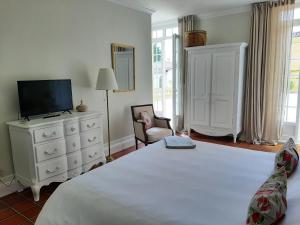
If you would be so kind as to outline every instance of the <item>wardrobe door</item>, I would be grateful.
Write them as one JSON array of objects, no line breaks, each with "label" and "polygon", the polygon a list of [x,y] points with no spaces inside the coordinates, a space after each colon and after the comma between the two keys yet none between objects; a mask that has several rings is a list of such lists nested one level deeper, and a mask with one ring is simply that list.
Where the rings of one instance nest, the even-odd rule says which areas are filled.
[{"label": "wardrobe door", "polygon": [[236,64],[236,54],[233,50],[228,52],[223,52],[213,53],[212,60],[212,82],[211,105],[211,127],[226,128],[231,129],[233,125],[233,106],[234,84],[234,79]]},{"label": "wardrobe door", "polygon": [[191,123],[194,125],[209,126],[210,116],[210,98],[211,76],[211,53],[204,53],[200,54],[198,53],[191,56],[190,61],[190,74],[191,100]]}]

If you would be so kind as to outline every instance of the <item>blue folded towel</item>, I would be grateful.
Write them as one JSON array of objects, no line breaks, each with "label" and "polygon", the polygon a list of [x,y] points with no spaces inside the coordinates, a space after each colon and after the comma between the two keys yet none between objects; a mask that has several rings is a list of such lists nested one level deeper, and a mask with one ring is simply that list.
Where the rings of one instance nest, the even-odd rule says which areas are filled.
[{"label": "blue folded towel", "polygon": [[187,137],[171,136],[169,136],[164,138],[166,144],[166,148],[171,149],[192,149],[196,147],[196,144],[194,144],[191,138]]}]

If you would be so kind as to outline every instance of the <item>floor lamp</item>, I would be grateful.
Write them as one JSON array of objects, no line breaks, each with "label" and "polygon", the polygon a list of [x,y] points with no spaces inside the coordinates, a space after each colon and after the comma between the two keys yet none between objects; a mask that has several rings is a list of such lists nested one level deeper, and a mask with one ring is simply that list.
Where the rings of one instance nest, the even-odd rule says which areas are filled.
[{"label": "floor lamp", "polygon": [[112,155],[111,157],[110,140],[110,132],[109,113],[109,104],[108,91],[110,90],[114,90],[118,89],[118,86],[116,80],[115,75],[112,69],[113,68],[100,68],[99,71],[98,75],[98,79],[97,83],[96,90],[105,90],[106,92],[107,112],[107,116],[108,136],[108,146],[109,154],[107,157],[107,162],[109,162],[113,160]]}]

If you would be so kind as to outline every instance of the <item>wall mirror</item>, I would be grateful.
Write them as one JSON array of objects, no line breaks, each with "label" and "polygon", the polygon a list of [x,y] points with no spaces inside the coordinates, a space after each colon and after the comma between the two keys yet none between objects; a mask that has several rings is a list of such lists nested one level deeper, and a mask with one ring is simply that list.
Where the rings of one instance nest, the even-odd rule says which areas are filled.
[{"label": "wall mirror", "polygon": [[111,46],[112,64],[113,69],[115,73],[116,78],[118,85],[118,90],[114,90],[115,92],[126,91],[134,91],[135,89],[135,50],[134,46],[113,43]]}]

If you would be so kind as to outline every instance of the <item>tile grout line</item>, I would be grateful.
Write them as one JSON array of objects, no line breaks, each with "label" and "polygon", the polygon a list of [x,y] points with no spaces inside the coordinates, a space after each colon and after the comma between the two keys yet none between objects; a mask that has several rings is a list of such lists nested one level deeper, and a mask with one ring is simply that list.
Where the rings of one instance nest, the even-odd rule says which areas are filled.
[{"label": "tile grout line", "polygon": [[[10,219],[15,216],[20,216],[24,218],[31,223],[34,224],[34,221],[33,221],[27,217],[21,212],[15,209],[9,204],[5,202],[2,200],[0,200],[0,204],[1,203],[7,206],[7,208],[8,208],[15,212],[15,214],[6,218],[2,220],[0,220],[0,222],[4,222],[9,219]],[[21,193],[17,193],[16,192],[17,196],[21,196],[22,197],[26,200],[32,201],[33,202],[35,206],[31,208],[27,208],[27,209],[22,212],[24,212],[33,208],[38,207],[36,206],[41,207],[40,205],[39,205],[35,202],[28,198],[22,194]]]},{"label": "tile grout line", "polygon": [[[16,193],[19,195],[23,197],[27,200],[31,201],[33,202],[35,206],[31,208],[27,209],[22,212],[25,212],[26,211],[37,207],[42,208],[43,206],[33,200],[33,201],[31,200],[33,199],[26,196],[21,193]],[[20,214],[21,215],[34,224],[35,222],[26,216],[21,212],[19,212]]]}]

